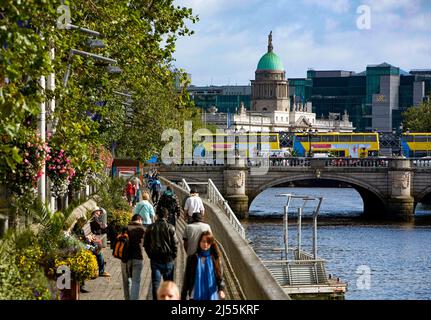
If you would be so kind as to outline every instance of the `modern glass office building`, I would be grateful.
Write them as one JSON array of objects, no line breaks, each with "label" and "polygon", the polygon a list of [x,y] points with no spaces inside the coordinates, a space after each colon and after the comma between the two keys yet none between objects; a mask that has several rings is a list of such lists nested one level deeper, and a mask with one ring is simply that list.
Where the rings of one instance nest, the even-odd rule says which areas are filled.
[{"label": "modern glass office building", "polygon": [[[375,65],[368,65],[365,71],[358,73],[352,71],[336,70],[307,70],[307,78],[296,78],[288,79],[290,101],[312,102],[312,111],[322,118],[330,113],[343,115],[346,110],[357,132],[376,131],[386,133],[399,132],[403,113],[410,107],[419,105],[427,96],[431,95],[431,70],[412,70],[408,73],[387,63]],[[251,86],[218,86],[198,87],[190,86],[189,91],[197,106],[207,109],[215,105],[219,112],[229,113],[237,112],[242,101],[248,110],[250,110],[251,98]]]},{"label": "modern glass office building", "polygon": [[[408,73],[387,63],[375,65],[368,65],[365,72],[357,73],[352,71],[332,70],[317,71],[312,69],[307,72],[307,79],[311,80],[311,94],[305,98],[312,103],[314,112],[318,115],[332,113],[342,113],[346,110],[357,131],[399,132],[403,113],[410,107],[419,105],[431,92],[431,70],[413,70]],[[304,90],[309,88],[307,84]]]},{"label": "modern glass office building", "polygon": [[250,110],[251,100],[251,86],[207,86],[203,87],[197,86],[190,86],[188,89],[190,95],[196,106],[207,110],[214,106],[216,107],[218,112],[225,113],[233,113],[238,111],[242,101],[246,109]]}]

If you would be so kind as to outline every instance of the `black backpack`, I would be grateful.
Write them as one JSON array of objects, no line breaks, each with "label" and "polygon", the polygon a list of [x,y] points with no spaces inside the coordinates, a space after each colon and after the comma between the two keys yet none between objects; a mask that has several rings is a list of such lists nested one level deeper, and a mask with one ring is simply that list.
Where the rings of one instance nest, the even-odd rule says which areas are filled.
[{"label": "black backpack", "polygon": [[113,250],[113,256],[119,259],[123,262],[127,262],[129,253],[129,237],[126,230],[126,232],[123,232],[117,236],[115,242]]}]

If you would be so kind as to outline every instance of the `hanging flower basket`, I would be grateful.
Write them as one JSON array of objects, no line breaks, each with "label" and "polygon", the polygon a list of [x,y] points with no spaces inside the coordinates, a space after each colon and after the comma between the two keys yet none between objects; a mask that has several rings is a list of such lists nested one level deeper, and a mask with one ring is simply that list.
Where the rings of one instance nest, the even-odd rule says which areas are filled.
[{"label": "hanging flower basket", "polygon": [[51,151],[49,159],[46,164],[47,174],[51,181],[51,191],[54,197],[58,198],[65,195],[68,191],[68,187],[72,178],[75,174],[75,171],[71,165],[70,160],[67,156],[64,150],[59,148],[55,146],[51,146]]},{"label": "hanging flower basket", "polygon": [[42,175],[46,158],[49,159],[50,147],[42,141],[38,134],[35,134],[27,138],[27,142],[17,146],[21,152],[22,162],[17,165],[15,170],[11,171],[8,175],[7,179],[10,190],[17,196],[21,196],[27,194],[36,193],[37,183]]}]

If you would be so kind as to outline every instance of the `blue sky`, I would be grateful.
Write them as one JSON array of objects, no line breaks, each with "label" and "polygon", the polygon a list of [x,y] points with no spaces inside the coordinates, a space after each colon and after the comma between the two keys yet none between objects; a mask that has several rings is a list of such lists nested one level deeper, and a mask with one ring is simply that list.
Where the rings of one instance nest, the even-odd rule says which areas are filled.
[{"label": "blue sky", "polygon": [[[189,26],[195,31],[194,36],[178,39],[175,66],[184,69],[192,75],[192,85],[246,85],[252,79],[259,59],[267,50],[267,36],[272,29],[274,52],[283,60],[287,78],[305,77],[307,69],[340,69],[360,72],[365,70],[366,65],[387,62],[405,70],[431,68],[431,0],[175,0],[175,4],[192,8],[201,20]],[[359,29],[356,22],[361,15],[356,11],[361,4],[370,7],[371,29]]]}]

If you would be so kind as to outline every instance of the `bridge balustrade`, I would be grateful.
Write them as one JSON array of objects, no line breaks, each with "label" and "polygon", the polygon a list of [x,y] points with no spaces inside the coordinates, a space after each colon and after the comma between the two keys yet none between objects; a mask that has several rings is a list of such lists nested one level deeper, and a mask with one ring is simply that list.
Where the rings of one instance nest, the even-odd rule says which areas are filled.
[{"label": "bridge balustrade", "polygon": [[325,162],[325,167],[388,167],[389,165],[389,159],[371,158],[328,158]]},{"label": "bridge balustrade", "polygon": [[431,167],[431,158],[427,159],[429,158],[423,159],[425,158],[418,158],[416,159],[411,159],[411,167]]}]

